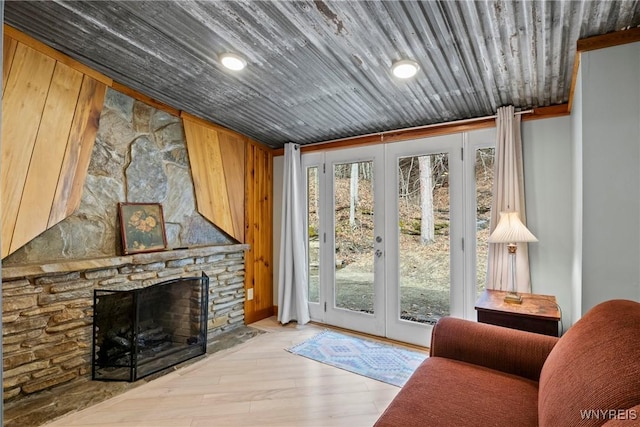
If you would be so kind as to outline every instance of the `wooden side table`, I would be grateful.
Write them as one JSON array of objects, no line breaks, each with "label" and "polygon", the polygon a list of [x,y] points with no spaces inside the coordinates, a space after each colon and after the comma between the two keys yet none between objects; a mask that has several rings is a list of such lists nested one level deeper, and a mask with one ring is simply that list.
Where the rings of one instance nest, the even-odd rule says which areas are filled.
[{"label": "wooden side table", "polygon": [[522,299],[522,304],[516,304],[504,302],[505,291],[491,290],[485,290],[476,303],[477,318],[479,322],[548,335],[559,336],[558,323],[561,317],[555,296],[521,293]]}]

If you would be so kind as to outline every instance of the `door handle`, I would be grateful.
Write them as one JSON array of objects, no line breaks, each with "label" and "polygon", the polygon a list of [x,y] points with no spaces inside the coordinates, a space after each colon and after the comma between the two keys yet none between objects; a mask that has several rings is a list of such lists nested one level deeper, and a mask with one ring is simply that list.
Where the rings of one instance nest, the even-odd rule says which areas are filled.
[{"label": "door handle", "polygon": [[381,257],[383,253],[382,251],[378,249],[378,250],[375,251],[375,253],[376,257],[380,258]]}]

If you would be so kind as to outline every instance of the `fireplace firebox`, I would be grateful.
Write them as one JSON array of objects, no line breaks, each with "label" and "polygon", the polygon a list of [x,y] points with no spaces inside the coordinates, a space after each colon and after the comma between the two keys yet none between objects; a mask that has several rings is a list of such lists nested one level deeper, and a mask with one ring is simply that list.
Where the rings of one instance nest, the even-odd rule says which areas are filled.
[{"label": "fireplace firebox", "polygon": [[143,288],[130,290],[94,290],[94,310],[92,364],[92,376],[93,380],[118,381],[134,381],[192,358],[206,353],[207,337],[208,300],[209,278],[203,273],[201,277],[174,279]]}]

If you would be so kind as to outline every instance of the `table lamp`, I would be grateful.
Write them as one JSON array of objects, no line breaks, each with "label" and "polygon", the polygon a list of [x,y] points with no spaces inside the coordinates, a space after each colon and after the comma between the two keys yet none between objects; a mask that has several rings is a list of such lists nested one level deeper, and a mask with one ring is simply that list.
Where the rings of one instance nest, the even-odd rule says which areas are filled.
[{"label": "table lamp", "polygon": [[520,304],[523,298],[517,293],[516,278],[516,257],[517,243],[522,242],[537,242],[538,240],[526,227],[520,220],[518,212],[510,211],[500,212],[500,219],[495,229],[488,238],[488,243],[506,243],[509,256],[509,291],[505,297],[504,302]]}]

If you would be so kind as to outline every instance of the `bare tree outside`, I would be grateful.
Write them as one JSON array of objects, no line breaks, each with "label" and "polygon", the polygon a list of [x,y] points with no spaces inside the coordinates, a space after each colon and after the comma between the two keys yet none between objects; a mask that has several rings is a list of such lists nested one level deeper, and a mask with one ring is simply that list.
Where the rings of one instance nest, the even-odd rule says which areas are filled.
[{"label": "bare tree outside", "polygon": [[420,189],[421,215],[420,242],[422,245],[426,245],[434,241],[434,226],[433,203],[433,181],[431,163],[431,156],[420,156],[418,159],[420,175]]},{"label": "bare tree outside", "polygon": [[[450,219],[449,196],[449,162],[446,154],[434,154],[427,156],[415,156],[399,158],[397,168],[398,186],[397,190],[399,257],[398,284],[401,302],[401,315],[403,319],[425,323],[433,323],[441,317],[449,314],[450,286],[450,262],[449,233]],[[374,264],[373,247],[373,187],[371,162],[358,162],[356,174],[353,163],[335,165],[333,172],[336,274],[341,284],[336,290],[337,306],[356,311],[373,312],[373,289],[368,282]],[[477,244],[477,292],[483,290],[486,276],[487,243],[493,183],[494,148],[478,149],[475,154]],[[318,186],[318,169],[308,170],[309,251],[310,255],[310,277],[315,281],[310,287],[310,300],[318,297],[318,229],[319,225]],[[427,239],[422,238],[425,231]]]},{"label": "bare tree outside", "polygon": [[355,212],[357,208],[358,198],[358,163],[354,163],[351,165],[350,182],[350,207],[349,222],[351,227],[355,229]]}]

